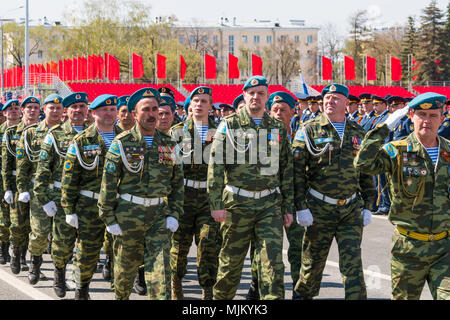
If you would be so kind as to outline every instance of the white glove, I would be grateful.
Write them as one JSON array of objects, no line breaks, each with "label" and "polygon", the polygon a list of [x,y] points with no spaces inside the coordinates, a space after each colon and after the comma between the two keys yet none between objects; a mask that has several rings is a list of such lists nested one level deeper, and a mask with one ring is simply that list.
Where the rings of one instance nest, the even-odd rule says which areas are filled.
[{"label": "white glove", "polygon": [[313,223],[313,217],[309,209],[304,209],[306,210],[297,211],[296,214],[296,219],[298,224],[304,227],[307,227],[312,225]]},{"label": "white glove", "polygon": [[11,190],[7,190],[4,195],[4,199],[8,204],[12,204],[14,199],[13,192]]},{"label": "white glove", "polygon": [[78,229],[78,218],[77,214],[73,214],[71,215],[66,215],[66,223],[75,228]]},{"label": "white glove", "polygon": [[409,107],[408,105],[403,108],[395,111],[395,112],[388,116],[388,117],[385,122],[391,132],[393,130],[397,127],[398,122],[409,112]]},{"label": "white glove", "polygon": [[49,217],[53,217],[57,212],[57,207],[54,201],[50,201],[50,202],[44,205],[43,208],[46,213]]},{"label": "white glove", "polygon": [[371,223],[371,219],[372,215],[371,211],[366,209],[363,209],[362,213],[363,219],[363,225],[365,226]]},{"label": "white glove", "polygon": [[107,226],[106,227],[107,232],[108,232],[113,235],[123,235],[122,231],[119,225],[117,224],[113,224],[115,225]]},{"label": "white glove", "polygon": [[18,199],[20,202],[24,202],[25,203],[29,202],[30,198],[30,196],[29,192],[24,192],[19,194]]},{"label": "white glove", "polygon": [[177,230],[179,226],[178,221],[174,218],[169,216],[169,217],[166,218],[166,228],[173,232],[173,234]]}]

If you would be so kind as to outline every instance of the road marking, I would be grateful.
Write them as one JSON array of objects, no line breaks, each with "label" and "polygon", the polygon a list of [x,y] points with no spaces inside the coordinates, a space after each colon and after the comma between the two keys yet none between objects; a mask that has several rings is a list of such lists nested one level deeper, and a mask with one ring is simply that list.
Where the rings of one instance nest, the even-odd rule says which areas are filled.
[{"label": "road marking", "polygon": [[23,281],[22,281],[1,268],[0,269],[0,279],[4,281],[18,290],[28,296],[35,300],[55,300],[55,299],[41,292],[37,289],[28,284]]}]

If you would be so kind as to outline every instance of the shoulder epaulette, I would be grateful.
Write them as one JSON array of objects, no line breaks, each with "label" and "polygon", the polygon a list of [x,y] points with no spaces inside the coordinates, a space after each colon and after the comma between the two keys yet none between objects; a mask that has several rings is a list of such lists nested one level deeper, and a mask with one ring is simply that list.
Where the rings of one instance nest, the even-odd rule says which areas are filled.
[{"label": "shoulder epaulette", "polygon": [[397,147],[402,146],[407,146],[407,141],[404,139],[400,140],[398,140],[390,142],[390,144],[391,144]]}]

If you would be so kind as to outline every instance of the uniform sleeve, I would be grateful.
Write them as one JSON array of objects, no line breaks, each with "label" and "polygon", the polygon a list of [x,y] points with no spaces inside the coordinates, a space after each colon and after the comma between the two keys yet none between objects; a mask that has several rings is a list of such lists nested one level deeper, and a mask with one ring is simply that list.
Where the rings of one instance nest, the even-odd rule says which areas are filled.
[{"label": "uniform sleeve", "polygon": [[225,152],[226,128],[224,124],[225,120],[223,120],[219,126],[214,137],[214,140],[211,146],[211,149],[208,167],[207,182],[207,190],[209,199],[210,209],[212,211],[219,210],[223,210],[224,206],[222,200],[222,196],[224,188],[225,159]]},{"label": "uniform sleeve", "polygon": [[56,153],[51,140],[51,138],[48,134],[42,143],[40,156],[36,171],[36,175],[34,186],[34,193],[38,200],[41,205],[44,205],[53,200],[49,195],[49,185],[54,181],[51,181],[52,173],[52,163],[58,160],[58,156]]},{"label": "uniform sleeve", "polygon": [[33,163],[31,162],[26,154],[24,140],[25,136],[23,133],[17,145],[16,160],[16,170],[17,174],[16,179],[17,189],[19,193],[27,192],[31,192],[30,187],[33,184],[30,184],[30,178],[33,174]]},{"label": "uniform sleeve", "polygon": [[309,154],[307,150],[303,135],[300,128],[295,137],[292,145],[293,159],[294,201],[294,206],[296,211],[304,210],[308,208],[306,202],[306,194],[307,190],[306,181],[306,165]]},{"label": "uniform sleeve", "polygon": [[13,162],[15,161],[15,155],[11,155],[7,147],[7,141],[11,141],[10,131],[5,132],[5,138],[7,135],[7,139],[4,138],[2,142],[2,173],[3,187],[5,191],[10,190],[14,190],[15,185],[15,178],[13,175],[13,170],[14,166]]},{"label": "uniform sleeve", "polygon": [[106,156],[101,185],[100,193],[98,202],[99,212],[99,216],[106,226],[110,226],[118,223],[115,213],[115,209],[117,205],[117,199],[119,180],[120,182],[123,172],[123,165],[119,155],[116,155],[108,151]]},{"label": "uniform sleeve", "polygon": [[75,213],[77,200],[78,200],[80,187],[80,182],[82,173],[82,169],[75,152],[73,144],[71,144],[68,149],[68,151],[65,158],[64,167],[62,174],[61,187],[62,194],[61,195],[61,205],[66,215],[70,215]]},{"label": "uniform sleeve", "polygon": [[282,139],[283,143],[280,152],[280,166],[281,190],[281,194],[283,199],[281,208],[282,210],[282,214],[294,214],[294,190],[293,186],[294,182],[293,161],[292,153],[291,149],[290,144],[287,138],[287,130],[283,129]]},{"label": "uniform sleeve", "polygon": [[178,220],[183,213],[184,195],[184,177],[183,170],[181,164],[175,164],[173,170],[173,174],[171,180],[171,192],[168,197],[169,215],[173,217]]}]

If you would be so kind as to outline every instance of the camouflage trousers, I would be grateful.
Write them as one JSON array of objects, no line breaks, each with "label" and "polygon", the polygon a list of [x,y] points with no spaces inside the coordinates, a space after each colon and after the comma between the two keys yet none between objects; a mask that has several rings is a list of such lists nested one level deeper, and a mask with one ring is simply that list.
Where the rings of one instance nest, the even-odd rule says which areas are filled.
[{"label": "camouflage trousers", "polygon": [[172,236],[172,244],[170,252],[170,264],[173,275],[183,279],[187,271],[187,258],[194,236],[197,249],[197,266],[198,280],[201,287],[212,287],[216,280],[218,264],[218,255],[220,248],[220,243],[218,233],[219,226],[211,216],[206,190],[202,191],[193,188],[185,187],[184,211],[179,220],[179,228]]},{"label": "camouflage trousers", "polygon": [[233,194],[224,190],[224,204],[227,212],[225,221],[221,223],[220,230],[222,237],[222,247],[219,254],[219,266],[217,280],[213,289],[214,299],[219,300],[229,300],[233,299],[240,282],[244,261],[252,239],[255,245],[255,256],[258,262],[257,266],[258,282],[260,286],[259,290],[261,299],[284,299],[284,265],[282,259],[283,224],[280,202],[282,196],[276,193],[260,199],[252,199]]},{"label": "camouflage trousers", "polygon": [[391,298],[394,300],[419,300],[426,281],[434,300],[450,300],[450,237],[441,240],[426,242],[409,238],[400,234],[396,229],[393,234],[391,252],[391,275],[392,291]]},{"label": "camouflage trousers", "polygon": [[80,197],[76,207],[78,219],[78,227],[77,232],[78,236],[74,261],[74,279],[77,286],[79,288],[85,285],[89,284],[97,268],[97,263],[99,259],[101,249],[104,242],[105,234],[105,225],[99,217],[97,204],[97,200],[81,196]]},{"label": "camouflage trousers", "polygon": [[17,247],[24,247],[28,245],[28,241],[30,229],[30,203],[25,203],[18,201],[18,192],[15,192],[15,199],[14,203],[10,207],[10,219],[11,223],[10,230],[11,235],[10,237],[12,246]]},{"label": "camouflage trousers", "polygon": [[52,231],[52,218],[47,215],[38,201],[34,196],[30,201],[31,210],[30,211],[30,221],[31,231],[29,235],[28,249],[32,255],[37,256],[41,256],[46,249],[49,241],[48,238]]},{"label": "camouflage trousers", "polygon": [[152,300],[171,300],[171,274],[169,261],[170,241],[170,232],[166,227],[166,215],[168,208],[166,204],[148,207],[142,205],[132,204],[122,199],[118,199],[118,205],[115,212],[116,217],[123,234],[122,236],[114,236],[113,246],[114,256],[114,282],[115,298],[118,300],[125,300],[129,298],[137,272],[139,266],[141,266],[143,260],[145,267],[145,276],[148,298]]},{"label": "camouflage trousers", "polygon": [[5,202],[3,198],[4,196],[4,191],[0,192],[1,199],[0,200],[0,241],[4,242],[8,242],[10,239],[10,228],[11,224],[10,217],[10,212],[9,205]]},{"label": "camouflage trousers", "polygon": [[363,227],[362,217],[358,201],[354,201],[347,205],[342,207],[331,205],[308,197],[308,205],[314,220],[312,226],[306,228],[305,235],[303,239],[302,260],[302,264],[300,274],[300,278],[296,285],[295,289],[301,297],[311,298],[319,294],[320,287],[323,271],[325,267],[327,258],[333,239],[335,238],[338,246],[339,256],[339,266],[343,281],[345,292],[345,299],[351,300],[366,299],[367,295],[364,279],[361,255],[361,246]]}]

